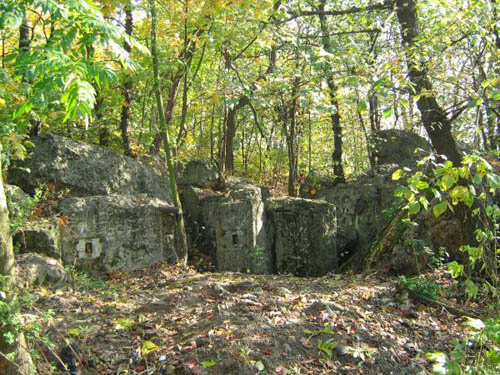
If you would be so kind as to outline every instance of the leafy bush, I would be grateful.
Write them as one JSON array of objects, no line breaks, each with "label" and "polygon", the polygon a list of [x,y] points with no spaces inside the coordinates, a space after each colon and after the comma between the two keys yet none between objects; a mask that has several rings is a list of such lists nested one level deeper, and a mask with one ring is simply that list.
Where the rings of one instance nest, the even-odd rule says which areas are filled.
[{"label": "leafy bush", "polygon": [[408,278],[405,276],[401,276],[399,280],[402,285],[408,289],[420,295],[422,295],[432,299],[439,299],[439,293],[442,287],[438,283],[430,281],[421,276],[416,277],[412,278]]},{"label": "leafy bush", "polygon": [[[500,178],[494,171],[488,161],[477,154],[465,156],[460,167],[455,167],[449,160],[443,163],[438,161],[434,155],[429,156],[418,162],[422,169],[414,173],[407,178],[407,186],[400,186],[394,194],[402,200],[402,209],[407,212],[406,223],[416,225],[412,219],[422,210],[431,210],[435,217],[439,217],[447,211],[454,213],[458,211],[465,212],[465,216],[473,221],[476,227],[472,243],[463,246],[459,249],[466,254],[466,264],[461,264],[456,260],[447,265],[454,278],[462,276],[466,279],[464,285],[469,298],[475,298],[480,288],[494,300],[499,301],[498,289],[500,281],[499,269],[500,263],[498,244],[500,229],[500,210],[495,200],[500,184]],[[400,180],[409,170],[399,169],[393,173],[393,180]]]},{"label": "leafy bush", "polygon": [[441,375],[497,375],[500,371],[500,315],[495,319],[491,319],[484,322],[478,319],[470,319],[465,323],[468,327],[468,336],[459,342],[455,343],[455,347],[449,356],[441,352],[427,353],[427,358],[433,361],[433,373]]}]

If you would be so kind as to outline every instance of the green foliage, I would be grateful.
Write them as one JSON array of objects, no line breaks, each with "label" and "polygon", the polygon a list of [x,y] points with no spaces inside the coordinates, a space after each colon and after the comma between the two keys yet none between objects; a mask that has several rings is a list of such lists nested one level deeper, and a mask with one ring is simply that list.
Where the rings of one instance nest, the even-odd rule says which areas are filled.
[{"label": "green foliage", "polygon": [[319,352],[321,352],[325,354],[330,358],[332,357],[333,351],[338,345],[338,343],[331,340],[324,341],[322,340],[318,340],[317,344],[317,348]]},{"label": "green foliage", "polygon": [[433,362],[433,373],[439,375],[494,375],[499,373],[500,369],[500,316],[495,319],[490,319],[484,322],[478,319],[469,319],[465,324],[468,328],[468,335],[461,341],[455,343],[455,347],[449,356],[441,352],[427,353],[426,357]]},{"label": "green foliage", "polygon": [[127,54],[118,42],[121,38],[121,29],[104,19],[98,7],[88,0],[77,0],[62,2],[27,0],[7,0],[0,3],[0,31],[7,34],[18,28],[35,13],[45,22],[50,23],[50,36],[46,32],[46,24],[42,32],[46,39],[40,38],[37,28],[39,20],[34,23],[32,39],[28,49],[13,49],[5,56],[0,73],[1,88],[0,94],[8,100],[9,106],[4,101],[0,102],[0,120],[7,125],[0,130],[0,141],[7,145],[7,157],[13,156],[21,159],[25,151],[22,142],[32,121],[50,122],[58,118],[57,113],[63,113],[63,121],[74,119],[87,122],[95,101],[95,88],[101,89],[108,83],[116,79],[113,66],[108,62],[95,58],[92,49],[98,47],[103,48],[124,66],[133,67]]},{"label": "green foliage", "polygon": [[419,276],[412,278],[408,278],[404,275],[399,277],[399,281],[404,287],[420,295],[422,295],[432,299],[439,299],[439,295],[442,288],[437,282],[433,282],[428,280],[421,276]]},{"label": "green foliage", "polygon": [[88,273],[79,271],[75,269],[66,269],[70,274],[71,278],[76,285],[77,286],[84,289],[98,289],[102,290],[107,289],[107,284],[102,279],[91,276]]},{"label": "green foliage", "polygon": [[9,214],[11,233],[14,233],[20,228],[24,225],[33,212],[35,208],[41,200],[44,193],[43,189],[36,189],[34,197],[28,196],[24,200],[17,201],[13,200],[9,194],[6,194],[9,211]]},{"label": "green foliage", "polygon": [[13,344],[21,327],[18,313],[19,311],[19,303],[12,299],[10,287],[10,283],[6,276],[0,275],[0,332],[3,332],[6,342],[11,345]]},{"label": "green foliage", "polygon": [[[467,280],[463,284],[469,297],[473,298],[477,296],[480,286],[493,298],[499,300],[498,289],[500,281],[498,272],[500,264],[498,241],[500,230],[500,209],[494,202],[494,198],[497,194],[500,186],[500,178],[486,159],[476,154],[465,156],[461,166],[454,166],[449,160],[443,163],[439,162],[431,155],[418,163],[424,169],[414,173],[407,178],[407,186],[400,186],[394,194],[401,199],[401,208],[407,212],[407,221],[411,223],[422,207],[426,210],[432,209],[433,215],[437,218],[446,213],[453,214],[459,208],[466,211],[466,215],[478,226],[474,232],[474,242],[463,246],[459,249],[467,255],[467,264],[463,265],[455,261],[451,262],[448,267],[454,277],[464,276]],[[407,172],[401,169],[393,173],[392,180],[398,180]],[[473,281],[472,275],[480,276],[480,285]]]}]

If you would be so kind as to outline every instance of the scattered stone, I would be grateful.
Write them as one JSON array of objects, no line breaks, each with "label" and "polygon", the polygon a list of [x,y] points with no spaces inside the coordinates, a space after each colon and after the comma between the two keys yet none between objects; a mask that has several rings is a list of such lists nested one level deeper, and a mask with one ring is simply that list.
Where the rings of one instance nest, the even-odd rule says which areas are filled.
[{"label": "scattered stone", "polygon": [[27,253],[16,256],[16,259],[19,270],[18,274],[22,283],[26,285],[50,283],[58,283],[63,282],[66,278],[66,272],[60,261],[42,254],[31,253]]},{"label": "scattered stone", "polygon": [[21,204],[29,199],[29,195],[24,192],[20,187],[13,185],[5,184],[4,187],[5,193],[7,198],[9,202],[13,202],[19,204]]},{"label": "scattered stone", "polygon": [[199,160],[194,160],[186,164],[183,175],[182,181],[183,185],[191,185],[202,188],[214,188],[218,184],[219,180],[219,174],[216,169],[212,167],[207,163],[203,161]]},{"label": "scattered stone", "polygon": [[[417,134],[410,131],[395,129],[388,129],[375,132],[371,135],[370,140],[371,146],[375,153],[376,161],[378,165],[384,164],[415,165],[417,160],[433,149],[427,140]],[[421,151],[415,152],[416,148],[425,151]]]},{"label": "scattered stone", "polygon": [[61,259],[61,248],[59,228],[57,223],[44,221],[42,222],[32,222],[27,224],[22,228],[18,230],[13,239],[15,244],[19,245],[19,251],[22,253],[32,252],[46,255],[57,259]]},{"label": "scattered stone", "polygon": [[57,189],[70,188],[72,195],[82,196],[95,195],[103,195],[115,193],[122,194],[144,194],[171,202],[168,179],[161,177],[151,168],[134,159],[121,155],[99,146],[93,145],[46,133],[32,139],[35,146],[32,152],[34,156],[24,161],[17,161],[14,167],[10,168],[8,175],[9,183],[19,186],[26,192],[33,194],[35,189],[42,184],[49,183],[54,183]]}]

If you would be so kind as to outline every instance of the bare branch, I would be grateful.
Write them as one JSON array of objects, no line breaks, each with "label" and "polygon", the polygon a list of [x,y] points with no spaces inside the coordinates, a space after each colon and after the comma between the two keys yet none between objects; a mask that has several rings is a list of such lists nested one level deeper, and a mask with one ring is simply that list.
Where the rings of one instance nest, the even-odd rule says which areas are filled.
[{"label": "bare branch", "polygon": [[359,13],[369,11],[378,10],[391,9],[392,5],[392,0],[387,0],[380,4],[369,5],[364,7],[353,7],[348,9],[340,10],[318,11],[310,11],[290,12],[291,16],[287,19],[280,23],[286,23],[301,17],[314,16],[340,16]]}]

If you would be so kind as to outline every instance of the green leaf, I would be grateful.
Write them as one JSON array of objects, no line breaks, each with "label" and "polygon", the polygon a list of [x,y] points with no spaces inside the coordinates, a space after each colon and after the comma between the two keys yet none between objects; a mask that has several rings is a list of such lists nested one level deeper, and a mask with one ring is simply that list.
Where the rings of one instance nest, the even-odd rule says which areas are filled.
[{"label": "green leaf", "polygon": [[80,329],[76,328],[75,328],[68,330],[68,334],[72,336],[78,336],[76,337],[80,336],[81,332]]},{"label": "green leaf", "polygon": [[495,174],[489,173],[486,177],[491,189],[492,189],[495,191],[497,191],[500,186],[500,176],[499,176]]},{"label": "green leaf", "polygon": [[260,372],[265,370],[265,368],[264,364],[260,361],[256,361],[254,364],[254,367]]},{"label": "green leaf", "polygon": [[216,361],[212,360],[208,360],[210,361],[204,361],[199,363],[205,368],[209,368],[212,367],[216,365]]},{"label": "green leaf", "polygon": [[440,202],[433,206],[433,213],[435,217],[438,217],[446,211],[448,207],[448,203],[445,199],[444,201]]},{"label": "green leaf", "polygon": [[360,113],[364,113],[366,112],[368,107],[367,106],[366,102],[364,101],[362,101],[358,103],[357,108]]},{"label": "green leaf", "polygon": [[425,181],[423,181],[419,180],[419,181],[415,183],[415,187],[419,190],[425,190],[429,188],[429,184]]},{"label": "green leaf", "polygon": [[483,99],[482,98],[478,98],[470,101],[468,105],[468,108],[474,108],[479,106],[482,105],[483,101]]},{"label": "green leaf", "polygon": [[454,279],[460,276],[464,271],[464,267],[456,261],[453,261],[447,264],[448,271],[449,270],[451,273],[452,278],[454,278]]},{"label": "green leaf", "polygon": [[454,185],[456,181],[456,179],[454,175],[450,173],[446,173],[441,179],[441,186],[443,191],[446,191]]},{"label": "green leaf", "polygon": [[425,210],[427,210],[429,205],[429,202],[425,196],[421,196],[419,199],[420,204],[421,203]]},{"label": "green leaf", "polygon": [[469,298],[475,298],[477,295],[479,291],[479,289],[477,285],[471,280],[469,279],[464,282],[466,294],[467,294]]},{"label": "green leaf", "polygon": [[492,98],[494,100],[500,100],[500,90],[495,90],[490,94],[490,98]]},{"label": "green leaf", "polygon": [[30,101],[24,103],[15,110],[13,114],[12,119],[15,120],[19,118],[25,114],[30,112],[33,107],[33,103]]},{"label": "green leaf", "polygon": [[396,181],[400,179],[402,176],[404,172],[402,169],[397,169],[397,170],[393,172],[392,176],[392,180]]},{"label": "green leaf", "polygon": [[463,186],[455,186],[450,192],[449,194],[453,201],[455,205],[456,203],[457,202],[462,202],[466,201],[469,197],[469,191],[467,187]]},{"label": "green leaf", "polygon": [[411,215],[415,215],[419,213],[421,208],[421,206],[419,202],[414,202],[410,204],[409,209],[409,214]]},{"label": "green leaf", "polygon": [[388,107],[383,110],[383,114],[384,118],[386,118],[390,117],[393,113],[393,109],[392,107]]},{"label": "green leaf", "polygon": [[478,175],[476,175],[472,178],[472,182],[476,185],[479,185],[481,183],[482,179],[482,177]]}]

